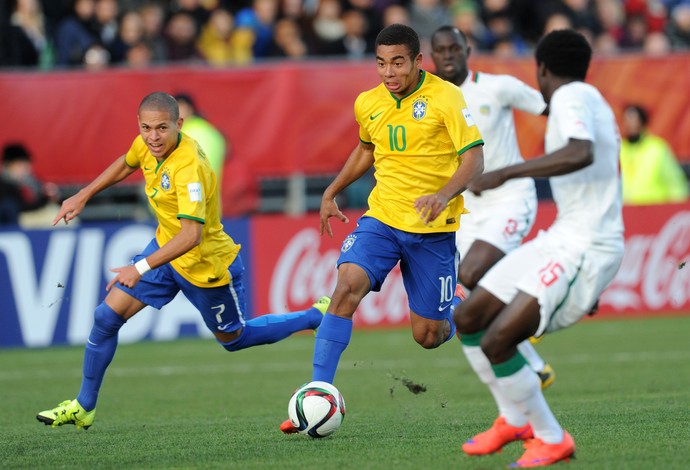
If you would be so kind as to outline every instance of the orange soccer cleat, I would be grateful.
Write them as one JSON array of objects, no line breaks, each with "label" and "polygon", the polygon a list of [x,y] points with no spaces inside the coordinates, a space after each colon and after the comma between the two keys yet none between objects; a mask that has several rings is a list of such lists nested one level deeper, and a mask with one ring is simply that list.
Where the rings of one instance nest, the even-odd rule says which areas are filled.
[{"label": "orange soccer cleat", "polygon": [[555,444],[544,443],[541,439],[531,439],[525,442],[524,446],[526,450],[520,459],[509,466],[511,468],[527,468],[551,465],[561,461],[569,461],[570,457],[574,458],[575,444],[571,435],[567,432],[563,430],[563,439],[561,443]]},{"label": "orange soccer cleat", "polygon": [[511,442],[521,440],[525,440],[533,438],[533,431],[529,422],[521,427],[513,426],[507,423],[504,417],[499,416],[488,430],[474,436],[462,445],[462,450],[469,455],[484,455],[494,453],[500,451],[502,447]]},{"label": "orange soccer cleat", "polygon": [[293,425],[291,420],[287,419],[280,425],[280,429],[283,433],[287,434],[291,434],[298,433],[298,429]]}]

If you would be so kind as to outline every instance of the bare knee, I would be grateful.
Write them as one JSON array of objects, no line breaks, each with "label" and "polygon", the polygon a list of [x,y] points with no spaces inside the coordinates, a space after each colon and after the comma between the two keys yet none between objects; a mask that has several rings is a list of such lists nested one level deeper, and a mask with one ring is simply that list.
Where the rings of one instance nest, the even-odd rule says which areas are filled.
[{"label": "bare knee", "polygon": [[482,350],[491,363],[495,364],[505,362],[515,354],[517,345],[512,339],[512,334],[504,329],[500,328],[490,328],[482,338],[480,344]]},{"label": "bare knee", "polygon": [[484,268],[475,264],[470,264],[464,263],[460,265],[458,275],[458,279],[463,286],[470,290],[474,290],[479,281],[485,272]]},{"label": "bare knee", "polygon": [[214,331],[213,333],[221,345],[227,350],[231,352],[237,350],[230,344],[234,342],[242,335],[243,328],[230,332],[226,332]]},{"label": "bare knee", "polygon": [[416,342],[425,349],[433,349],[443,344],[450,334],[450,327],[446,320],[439,325],[428,326],[424,328],[417,328],[413,329],[413,337]]}]

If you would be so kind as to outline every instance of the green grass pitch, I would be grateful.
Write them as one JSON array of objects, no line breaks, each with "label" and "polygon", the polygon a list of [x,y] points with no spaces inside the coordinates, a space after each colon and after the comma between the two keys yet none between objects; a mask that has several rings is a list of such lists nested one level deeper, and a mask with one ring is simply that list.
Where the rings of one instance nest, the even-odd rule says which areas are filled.
[{"label": "green grass pitch", "polygon": [[[456,340],[429,352],[415,344],[408,329],[392,330],[356,331],[341,361],[335,383],[346,398],[347,412],[342,428],[331,437],[318,440],[299,435],[282,435],[277,427],[287,416],[287,403],[293,389],[310,379],[313,335],[300,333],[282,342],[229,354],[211,340],[183,340],[166,343],[145,342],[120,346],[103,384],[94,427],[86,431],[70,426],[52,429],[35,420],[35,414],[77,394],[81,372],[82,347],[35,350],[0,350],[0,468],[104,468],[339,469],[501,469],[522,455],[519,443],[510,444],[499,454],[483,457],[467,457],[460,450],[461,442],[490,425],[496,412],[489,394],[471,371]],[[548,337],[536,347],[556,370],[556,383],[544,393],[559,421],[575,436],[577,458],[556,468],[585,469],[690,469],[690,316],[590,320]],[[410,384],[422,385],[427,391],[416,391]]]}]

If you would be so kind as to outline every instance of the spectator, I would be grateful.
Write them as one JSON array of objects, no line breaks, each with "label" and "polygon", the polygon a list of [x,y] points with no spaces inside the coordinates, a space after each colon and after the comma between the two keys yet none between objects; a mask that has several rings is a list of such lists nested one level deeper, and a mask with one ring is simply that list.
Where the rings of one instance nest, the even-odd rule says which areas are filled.
[{"label": "spectator", "polygon": [[219,188],[222,188],[223,172],[223,168],[226,157],[226,150],[229,146],[223,134],[212,124],[200,114],[192,97],[186,93],[180,93],[175,96],[179,107],[180,117],[184,119],[183,125],[181,131],[193,138],[200,146],[209,162],[211,167],[216,175]]},{"label": "spectator", "polygon": [[421,43],[421,50],[425,55],[429,55],[431,50],[430,40],[434,31],[441,25],[452,23],[452,16],[444,1],[440,0],[411,0],[409,7],[410,15],[410,26],[418,33]]},{"label": "spectator", "polygon": [[624,138],[622,142],[620,156],[623,190],[623,203],[636,205],[649,204],[660,204],[684,201],[688,199],[688,181],[681,167],[677,161],[669,145],[662,137],[655,135],[648,130],[649,115],[646,109],[638,105],[631,104],[624,107],[621,130]]},{"label": "spectator", "polygon": [[671,43],[668,37],[662,32],[655,31],[649,33],[645,38],[643,45],[643,50],[644,54],[651,57],[662,56],[671,52]]},{"label": "spectator", "polygon": [[197,61],[203,58],[196,46],[197,28],[197,24],[193,17],[188,13],[184,12],[179,12],[172,15],[165,28],[166,50],[167,60],[172,62],[191,61]]},{"label": "spectator", "polygon": [[209,64],[220,66],[230,64],[238,64],[250,62],[252,58],[252,53],[251,49],[253,37],[245,32],[236,30],[234,17],[228,9],[218,8],[212,12],[208,22],[203,27],[197,45],[201,54]]},{"label": "spectator", "polygon": [[253,0],[251,7],[240,9],[235,17],[236,28],[252,32],[254,37],[252,49],[255,58],[262,58],[267,56],[273,40],[273,25],[276,20],[278,12],[278,0]]},{"label": "spectator", "polygon": [[643,46],[645,37],[649,32],[649,27],[646,19],[644,15],[637,13],[627,16],[625,23],[620,45],[622,49],[633,50],[641,50]]},{"label": "spectator", "polygon": [[312,19],[313,37],[312,49],[316,55],[335,55],[341,53],[342,49],[338,46],[345,35],[345,26],[341,18],[342,10],[339,0],[320,0],[316,14]]},{"label": "spectator", "polygon": [[278,20],[274,26],[274,38],[267,54],[268,57],[276,57],[296,59],[304,58],[308,55],[309,51],[299,26],[293,18],[286,17]]},{"label": "spectator", "polygon": [[167,58],[167,49],[164,37],[165,10],[163,6],[160,2],[153,0],[147,0],[139,7],[138,11],[142,18],[144,29],[144,40],[147,43],[152,55],[151,60],[154,62],[164,62]]},{"label": "spectator", "polygon": [[479,9],[476,3],[471,0],[465,0],[456,3],[452,10],[453,18],[453,25],[463,32],[467,40],[468,46],[473,50],[480,50],[484,47],[480,47],[480,38],[485,37],[486,29],[479,16]]},{"label": "spectator", "polygon": [[112,47],[117,38],[120,27],[118,20],[118,16],[120,12],[117,0],[96,0],[94,14],[96,25],[98,32],[100,43],[112,53]]},{"label": "spectator", "polygon": [[[56,209],[49,207],[59,198],[59,189],[55,184],[42,182],[34,173],[30,153],[25,146],[19,143],[9,143],[4,148],[2,157],[3,167],[2,175],[4,189],[3,206],[7,204],[15,209],[9,209],[9,213],[18,208],[20,213],[18,220],[20,224],[24,226],[49,225]],[[15,190],[8,188],[14,186]],[[43,211],[45,207],[49,212]]]},{"label": "spectator", "polygon": [[9,19],[7,64],[14,66],[35,66],[48,67],[53,65],[53,49],[46,26],[46,22],[40,2],[36,0],[14,0],[14,5]]},{"label": "spectator", "polygon": [[687,51],[690,47],[690,2],[686,2],[674,7],[672,11],[671,10],[670,20],[667,25],[666,33],[669,38],[671,47],[675,50],[682,50]]},{"label": "spectator", "polygon": [[128,50],[135,45],[144,41],[144,22],[139,12],[133,10],[125,13],[120,19],[117,35],[112,42],[109,48],[112,63],[122,63],[126,61]]},{"label": "spectator", "polygon": [[410,17],[409,12],[404,6],[396,4],[387,6],[383,11],[382,18],[382,27],[386,27],[395,24],[399,24],[410,25],[411,21]]},{"label": "spectator", "polygon": [[131,68],[144,68],[150,66],[154,61],[154,53],[150,44],[144,40],[133,45],[127,49],[125,57],[125,64]]},{"label": "spectator", "polygon": [[94,0],[74,0],[72,13],[62,20],[59,24],[56,33],[56,64],[62,66],[71,66],[84,64],[86,51],[92,46],[98,42],[98,34],[94,19],[95,9],[95,4]]}]

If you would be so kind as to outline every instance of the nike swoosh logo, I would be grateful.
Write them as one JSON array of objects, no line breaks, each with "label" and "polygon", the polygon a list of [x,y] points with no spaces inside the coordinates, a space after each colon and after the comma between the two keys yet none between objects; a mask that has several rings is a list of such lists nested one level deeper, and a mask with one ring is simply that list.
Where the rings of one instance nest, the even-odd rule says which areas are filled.
[{"label": "nike swoosh logo", "polygon": [[217,326],[217,328],[219,331],[223,331],[224,330],[228,327],[234,323],[232,322],[228,322],[230,323],[225,323],[227,324]]},{"label": "nike swoosh logo", "polygon": [[144,167],[144,170],[149,171],[150,169],[151,168]]},{"label": "nike swoosh logo", "polygon": [[94,346],[98,346],[99,345],[93,342],[89,340],[91,339],[87,339],[87,343]]},{"label": "nike swoosh logo", "polygon": [[448,308],[451,304],[447,304],[447,305],[444,306],[444,305],[439,306],[438,311],[441,312]]},{"label": "nike swoosh logo", "polygon": [[382,114],[383,114],[383,112],[379,112],[379,113],[374,115],[370,115],[370,120],[374,120]]}]

